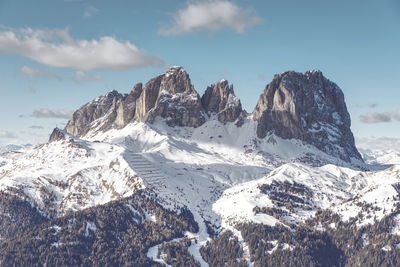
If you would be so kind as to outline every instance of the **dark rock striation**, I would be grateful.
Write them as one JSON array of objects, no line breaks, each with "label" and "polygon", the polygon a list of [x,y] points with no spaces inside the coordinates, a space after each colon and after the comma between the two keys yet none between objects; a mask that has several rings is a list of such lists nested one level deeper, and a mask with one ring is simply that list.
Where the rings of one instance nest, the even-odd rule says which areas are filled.
[{"label": "dark rock striation", "polygon": [[223,123],[228,122],[234,122],[239,116],[243,110],[241,104],[240,100],[234,95],[233,85],[229,85],[228,81],[224,80],[224,79],[208,87],[205,92],[201,99],[202,105],[209,115],[213,113],[217,114],[218,120]]},{"label": "dark rock striation", "polygon": [[153,123],[157,116],[166,119],[166,123],[170,126],[180,126],[197,127],[201,125],[205,122],[205,117],[202,109],[200,97],[191,83],[189,76],[182,67],[171,67],[166,73],[151,80],[147,83],[143,91],[144,94],[139,98],[138,105],[139,109],[145,109],[138,112],[137,120]]},{"label": "dark rock striation", "polygon": [[[116,107],[124,97],[124,95],[118,93],[118,92],[114,90],[104,95],[99,97],[93,101],[86,104],[73,113],[71,120],[66,124],[65,130],[69,133],[75,136],[83,136],[91,130],[95,128],[101,128],[103,125],[103,131],[108,127],[104,127],[104,125],[108,123],[102,123],[104,122],[109,122],[110,123],[114,121],[117,115],[117,111]],[[100,119],[102,119],[96,123],[95,122]]]},{"label": "dark rock striation", "polygon": [[133,121],[135,115],[136,107],[136,101],[140,96],[142,92],[142,87],[143,87],[142,83],[137,83],[133,88],[131,92],[119,102],[114,122],[115,127],[119,128],[123,128],[124,127],[129,123]]},{"label": "dark rock striation", "polygon": [[114,90],[104,95],[99,97],[93,101],[84,105],[76,111],[74,113],[71,120],[68,123],[65,128],[66,132],[78,137],[86,135],[91,130],[98,130],[105,131],[114,128],[124,128],[128,123],[132,122],[135,115],[136,105],[136,101],[142,93],[142,83],[137,83],[129,94],[121,94]]},{"label": "dark rock striation", "polygon": [[272,132],[281,137],[287,139],[296,139],[304,141],[315,146],[330,155],[337,156],[346,161],[350,161],[350,158],[362,159],[355,146],[353,135],[350,128],[350,116],[347,110],[343,93],[339,87],[334,83],[325,78],[320,71],[309,71],[304,74],[290,71],[275,76],[271,83],[267,85],[256,106],[253,113],[253,119],[258,122],[257,129],[257,134],[259,138],[264,138],[268,132]]},{"label": "dark rock striation", "polygon": [[56,127],[51,134],[49,138],[49,142],[52,142],[61,140],[65,140],[66,134],[66,132],[65,131],[60,129]]},{"label": "dark rock striation", "polygon": [[[235,96],[233,88],[226,80],[222,80],[208,87],[201,98],[194,88],[186,71],[181,67],[170,67],[166,73],[153,78],[146,83],[144,87],[139,83],[135,85],[130,94],[120,94],[115,91],[110,92],[83,106],[75,112],[65,128],[67,133],[80,137],[85,135],[90,131],[104,131],[114,128],[122,128],[134,121],[149,123],[154,123],[157,118],[162,118],[170,126],[200,127],[208,117],[216,116],[221,123],[235,122],[238,127],[242,125],[248,115],[242,108],[240,100]],[[303,74],[292,71],[288,71],[274,77],[271,83],[267,85],[256,106],[253,113],[253,118],[257,123],[257,136],[262,139],[272,132],[285,139],[297,139],[315,146],[328,154],[349,162],[353,158],[362,160],[354,144],[354,138],[350,128],[350,117],[345,104],[343,93],[338,86],[324,77],[320,71],[309,71]]]}]

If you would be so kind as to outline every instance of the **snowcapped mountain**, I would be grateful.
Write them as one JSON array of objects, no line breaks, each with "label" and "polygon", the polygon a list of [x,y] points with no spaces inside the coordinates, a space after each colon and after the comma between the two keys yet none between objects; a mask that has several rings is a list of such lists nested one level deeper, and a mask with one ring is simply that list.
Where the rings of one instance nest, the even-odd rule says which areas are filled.
[{"label": "snowcapped mountain", "polygon": [[365,161],[370,164],[390,165],[395,164],[400,164],[400,139],[394,138],[386,138],[383,137],[379,138],[357,138],[357,146]]},{"label": "snowcapped mountain", "polygon": [[11,144],[4,146],[0,146],[0,155],[5,153],[12,152],[17,152],[23,150],[23,149],[32,147],[32,145],[30,144],[20,145],[16,145]]},{"label": "snowcapped mountain", "polygon": [[[317,71],[303,73],[286,72],[276,76],[266,88],[252,114],[243,111],[240,101],[227,81],[222,80],[210,86],[201,98],[195,90],[187,73],[180,67],[172,67],[166,73],[152,79],[143,86],[139,82],[128,95],[113,91],[86,104],[76,111],[64,130],[54,129],[48,143],[17,154],[3,154],[4,162],[0,167],[0,251],[0,261],[4,264],[28,264],[34,262],[75,265],[86,264],[157,266],[161,264],[195,266],[244,266],[287,265],[294,259],[298,265],[350,265],[370,248],[387,257],[389,252],[398,255],[399,209],[400,168],[396,165],[388,168],[364,163],[354,144],[349,117],[341,90]],[[343,245],[344,230],[350,236],[376,245],[353,245],[350,250]],[[387,223],[392,234],[377,240],[382,231],[381,222]]]}]

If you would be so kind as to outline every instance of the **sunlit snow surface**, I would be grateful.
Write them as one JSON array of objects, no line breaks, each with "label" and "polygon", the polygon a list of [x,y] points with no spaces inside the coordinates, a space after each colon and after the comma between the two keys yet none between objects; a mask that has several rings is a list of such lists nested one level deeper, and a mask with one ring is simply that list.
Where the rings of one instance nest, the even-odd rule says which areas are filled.
[{"label": "sunlit snow surface", "polygon": [[375,138],[373,137],[369,138],[363,137],[365,138],[356,138],[356,144],[365,161],[371,164],[384,164],[389,165],[396,164],[400,164],[400,138],[391,138],[385,137]]},{"label": "sunlit snow surface", "polygon": [[297,208],[291,211],[286,209],[285,220],[292,223],[298,223],[314,215],[318,208],[328,208],[340,214],[345,221],[361,213],[360,202],[368,203],[377,208],[372,217],[364,216],[359,225],[373,222],[374,216],[381,218],[391,210],[399,200],[397,191],[392,185],[400,182],[400,167],[380,168],[374,167],[372,171],[360,171],[369,167],[360,163],[350,165],[325,154],[314,147],[295,140],[284,140],[271,134],[262,140],[256,137],[256,123],[248,117],[242,127],[238,127],[233,123],[223,124],[212,118],[198,128],[178,127],[170,128],[161,119],[152,125],[134,122],[122,129],[113,129],[106,132],[89,132],[82,140],[69,136],[64,140],[47,144],[18,153],[4,154],[0,157],[0,189],[12,193],[20,189],[32,203],[50,216],[60,216],[71,210],[80,210],[131,195],[137,190],[144,189],[157,194],[157,199],[164,207],[177,210],[184,205],[190,209],[200,228],[199,233],[186,233],[187,237],[198,240],[188,249],[203,266],[207,265],[200,256],[199,249],[209,238],[206,229],[205,220],[218,229],[228,228],[240,235],[234,228],[236,223],[245,221],[272,225],[283,222],[267,214],[254,212],[254,208],[273,207],[271,196],[260,190],[260,186],[274,183],[295,183],[305,186],[312,196],[307,203],[308,209]]}]

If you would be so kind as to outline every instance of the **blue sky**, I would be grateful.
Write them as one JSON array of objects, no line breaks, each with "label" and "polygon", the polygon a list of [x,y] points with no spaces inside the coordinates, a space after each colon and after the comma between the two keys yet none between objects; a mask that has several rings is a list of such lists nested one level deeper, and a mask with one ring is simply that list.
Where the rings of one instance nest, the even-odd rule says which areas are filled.
[{"label": "blue sky", "polygon": [[35,0],[0,0],[0,144],[45,141],[54,126],[62,127],[71,111],[112,89],[127,93],[136,82],[146,82],[152,77],[164,72],[171,65],[181,65],[187,70],[197,91],[202,94],[207,86],[223,78],[234,84],[235,91],[248,111],[252,111],[265,85],[271,81],[274,74],[289,70],[302,72],[312,69],[320,69],[326,77],[338,84],[344,92],[348,108],[352,118],[352,129],[356,137],[375,136],[400,137],[400,2],[396,0],[368,1],[257,1],[253,0],[239,1],[191,1],[153,0],[143,1]]}]

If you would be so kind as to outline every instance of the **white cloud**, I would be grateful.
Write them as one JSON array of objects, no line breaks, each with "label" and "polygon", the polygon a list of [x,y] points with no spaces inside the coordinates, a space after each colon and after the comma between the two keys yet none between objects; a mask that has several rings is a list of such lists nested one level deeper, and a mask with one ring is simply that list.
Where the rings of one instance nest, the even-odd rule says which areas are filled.
[{"label": "white cloud", "polygon": [[389,122],[392,120],[391,117],[390,113],[383,113],[373,112],[369,112],[365,114],[360,116],[360,121],[364,123],[376,123],[385,122]]},{"label": "white cloud", "polygon": [[99,11],[99,9],[93,6],[87,6],[84,11],[83,17],[86,18],[88,18],[98,13]]},{"label": "white cloud", "polygon": [[98,75],[89,75],[82,71],[76,71],[74,75],[73,79],[76,83],[93,82],[102,80],[102,78]]},{"label": "white cloud", "polygon": [[367,106],[370,108],[375,108],[379,105],[376,103],[371,103]]},{"label": "white cloud", "polygon": [[264,81],[266,79],[264,75],[262,74],[258,74],[257,77],[258,80]]},{"label": "white cloud", "polygon": [[4,130],[0,130],[0,138],[8,138],[6,139],[12,138],[16,138],[16,135],[14,133]]},{"label": "white cloud", "polygon": [[360,116],[360,121],[364,123],[375,123],[386,122],[390,122],[393,120],[400,121],[400,109],[395,110],[397,111],[391,112],[385,112],[381,113],[375,112],[369,112],[365,114]]},{"label": "white cloud", "polygon": [[44,127],[39,125],[32,125],[28,128],[38,130],[44,129]]},{"label": "white cloud", "polygon": [[105,36],[97,40],[78,40],[70,36],[68,29],[58,30],[24,28],[19,30],[11,29],[0,31],[0,53],[20,55],[45,65],[55,67],[66,67],[86,71],[96,69],[112,69],[120,71],[133,68],[138,68],[152,66],[160,67],[166,64],[161,58],[148,54],[144,51],[139,49],[134,45],[128,41],[121,42],[113,37]]},{"label": "white cloud", "polygon": [[213,32],[224,29],[229,28],[234,30],[238,33],[243,34],[246,28],[247,28],[263,22],[263,20],[248,10],[246,10],[226,0],[218,0],[212,1],[190,3],[183,9],[177,11],[173,16],[174,23],[170,26],[159,28],[159,34],[167,36],[172,35],[178,35],[203,30],[207,30]]},{"label": "white cloud", "polygon": [[392,118],[395,120],[400,121],[400,109],[398,109],[392,113]]},{"label": "white cloud", "polygon": [[39,77],[42,78],[54,78],[60,80],[64,79],[63,78],[62,76],[55,73],[49,72],[44,71],[32,68],[24,65],[24,66],[21,67],[20,71],[31,78]]},{"label": "white cloud", "polygon": [[42,109],[38,109],[40,110],[34,110],[31,116],[33,117],[40,118],[60,118],[67,119],[71,118],[71,117],[73,113],[72,111],[64,109],[58,110]]},{"label": "white cloud", "polygon": [[22,73],[31,78],[38,78],[36,77],[45,78],[55,78],[59,80],[71,80],[77,83],[91,82],[95,82],[103,79],[98,75],[90,74],[88,74],[82,71],[76,71],[73,76],[74,77],[65,77],[61,75],[52,72],[48,72],[32,68],[24,65],[20,70]]}]

